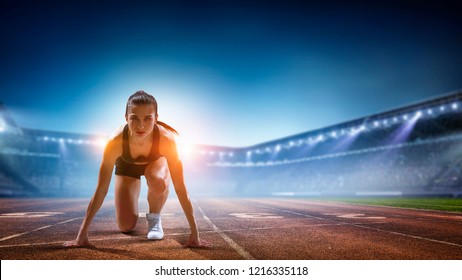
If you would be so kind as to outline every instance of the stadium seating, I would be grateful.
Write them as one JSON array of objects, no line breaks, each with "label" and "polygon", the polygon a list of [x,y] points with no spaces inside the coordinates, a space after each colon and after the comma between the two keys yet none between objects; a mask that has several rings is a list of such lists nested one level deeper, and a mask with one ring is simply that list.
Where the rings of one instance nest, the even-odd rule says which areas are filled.
[{"label": "stadium seating", "polygon": [[[274,140],[249,147],[235,148],[212,146],[196,146],[191,157],[184,160],[187,183],[191,192],[200,195],[251,196],[266,196],[383,195],[395,196],[410,195],[437,195],[458,196],[462,193],[462,93],[458,92],[396,109],[292,136]],[[89,196],[93,193],[102,152],[102,136],[25,129],[16,125],[4,106],[0,104],[1,117],[0,122],[0,195]]]}]

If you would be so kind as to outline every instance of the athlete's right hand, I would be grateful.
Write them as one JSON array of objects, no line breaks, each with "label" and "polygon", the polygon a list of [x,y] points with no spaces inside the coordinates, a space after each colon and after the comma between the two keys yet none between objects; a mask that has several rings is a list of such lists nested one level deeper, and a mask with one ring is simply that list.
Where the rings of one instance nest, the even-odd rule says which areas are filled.
[{"label": "athlete's right hand", "polygon": [[63,244],[64,247],[69,248],[77,248],[86,247],[92,248],[96,247],[92,244],[90,242],[87,236],[83,236],[85,237],[77,237],[75,240],[67,241]]}]

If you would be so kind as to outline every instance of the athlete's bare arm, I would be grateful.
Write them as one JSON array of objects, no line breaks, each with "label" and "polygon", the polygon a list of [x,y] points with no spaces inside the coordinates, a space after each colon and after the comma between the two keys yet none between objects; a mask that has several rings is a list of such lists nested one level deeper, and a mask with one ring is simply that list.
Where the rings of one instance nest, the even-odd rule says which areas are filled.
[{"label": "athlete's bare arm", "polygon": [[175,139],[172,133],[161,127],[160,148],[160,152],[167,160],[168,165],[174,187],[180,203],[190,226],[191,232],[190,236],[184,247],[210,247],[209,243],[199,238],[199,233],[195,219],[192,205],[185,185],[183,171],[183,166],[178,154]]},{"label": "athlete's bare arm", "polygon": [[99,172],[98,180],[95,192],[88,206],[86,214],[84,218],[77,236],[75,240],[69,241],[64,243],[64,247],[89,247],[94,246],[89,242],[88,235],[88,229],[94,217],[101,206],[107,194],[113,171],[114,165],[116,160],[121,154],[121,133],[117,133],[112,139],[110,139],[105,148]]}]

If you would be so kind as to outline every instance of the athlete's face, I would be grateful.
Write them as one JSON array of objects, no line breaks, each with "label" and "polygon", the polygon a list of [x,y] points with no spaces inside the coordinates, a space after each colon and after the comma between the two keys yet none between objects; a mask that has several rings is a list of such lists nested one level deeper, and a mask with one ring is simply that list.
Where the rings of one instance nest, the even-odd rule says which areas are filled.
[{"label": "athlete's face", "polygon": [[154,106],[155,105],[150,104],[146,105],[139,105],[129,106],[127,111],[126,120],[128,124],[131,135],[138,138],[142,138],[147,136],[152,131],[157,119]]}]

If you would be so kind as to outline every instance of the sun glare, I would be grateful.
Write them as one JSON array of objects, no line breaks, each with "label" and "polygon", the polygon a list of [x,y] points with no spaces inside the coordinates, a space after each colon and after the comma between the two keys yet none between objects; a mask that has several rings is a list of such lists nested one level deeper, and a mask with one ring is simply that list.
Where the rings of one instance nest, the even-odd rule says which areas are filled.
[{"label": "sun glare", "polygon": [[181,159],[184,160],[191,159],[194,154],[195,150],[195,145],[191,143],[186,141],[182,138],[178,136],[176,138],[177,147],[177,151]]},{"label": "sun glare", "polygon": [[102,148],[104,148],[106,145],[108,141],[107,140],[103,138],[100,138],[95,141],[96,145]]}]

